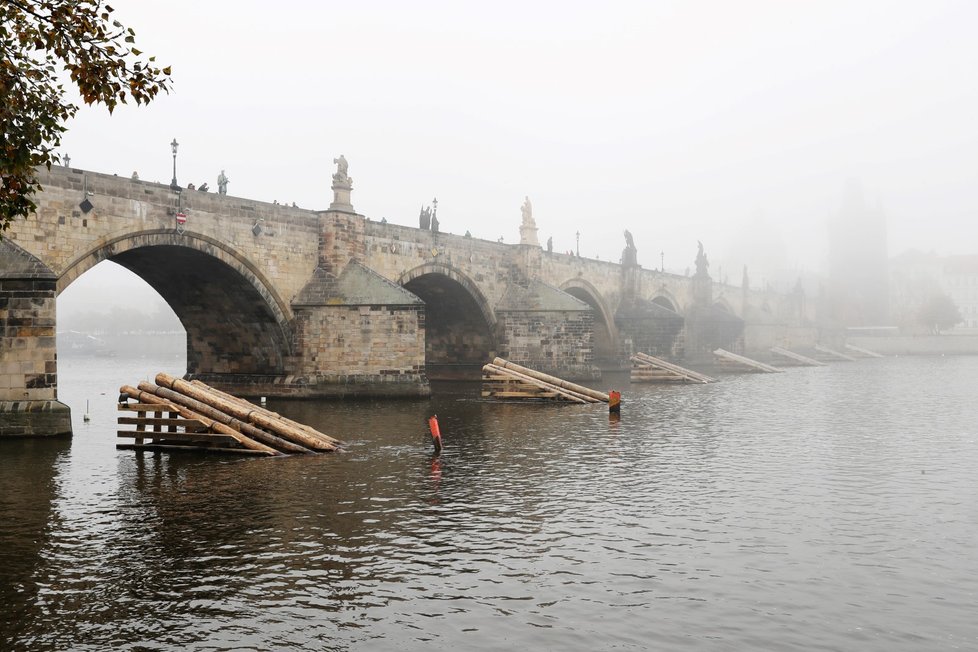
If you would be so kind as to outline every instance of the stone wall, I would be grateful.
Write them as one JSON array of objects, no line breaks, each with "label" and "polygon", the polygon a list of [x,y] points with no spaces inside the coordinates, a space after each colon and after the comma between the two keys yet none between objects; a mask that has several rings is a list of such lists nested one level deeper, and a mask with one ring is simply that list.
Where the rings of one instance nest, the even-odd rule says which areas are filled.
[{"label": "stone wall", "polygon": [[426,395],[424,344],[424,306],[341,306],[304,307],[296,311],[296,350],[301,352],[296,372],[306,385],[315,386],[321,395],[353,395],[366,393],[370,388],[375,395]]},{"label": "stone wall", "polygon": [[594,365],[593,352],[593,311],[500,311],[499,316],[503,339],[501,356],[515,363],[566,379],[591,379],[600,375]]},{"label": "stone wall", "polygon": [[683,358],[685,351],[685,321],[682,316],[650,301],[636,301],[620,307],[615,316],[615,324],[619,334],[620,362],[626,365],[631,355],[640,352],[657,357],[674,360]]},{"label": "stone wall", "polygon": [[6,240],[0,240],[0,436],[23,435],[60,435],[71,433],[70,413],[67,407],[57,401],[56,282],[54,274],[35,257]]}]

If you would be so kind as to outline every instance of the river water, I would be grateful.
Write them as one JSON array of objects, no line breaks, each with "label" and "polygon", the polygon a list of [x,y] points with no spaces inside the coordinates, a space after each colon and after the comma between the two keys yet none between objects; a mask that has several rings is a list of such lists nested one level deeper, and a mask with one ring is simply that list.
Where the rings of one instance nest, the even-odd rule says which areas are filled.
[{"label": "river water", "polygon": [[[271,402],[270,407],[347,441],[337,454],[271,459],[139,454],[114,449],[117,387],[181,368],[171,360],[62,360],[60,397],[72,407],[76,433],[70,441],[0,441],[0,649],[7,650],[789,650],[978,650],[978,357],[868,359],[771,375],[734,375],[708,386],[628,386],[626,376],[599,383],[624,391],[622,420],[612,422],[605,407],[499,404],[479,401],[477,385],[435,386],[436,398],[418,402]],[[433,457],[424,418],[437,412],[447,448]]]}]

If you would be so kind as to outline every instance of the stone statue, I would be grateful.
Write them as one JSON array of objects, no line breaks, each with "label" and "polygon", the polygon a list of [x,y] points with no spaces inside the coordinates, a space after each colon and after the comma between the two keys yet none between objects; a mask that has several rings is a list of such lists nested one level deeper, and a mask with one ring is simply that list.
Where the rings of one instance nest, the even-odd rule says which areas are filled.
[{"label": "stone statue", "polygon": [[429,230],[431,225],[431,217],[430,208],[426,207],[422,207],[419,216],[419,227],[423,230]]},{"label": "stone statue", "polygon": [[526,245],[539,246],[537,235],[538,230],[533,219],[532,212],[532,205],[527,195],[521,207],[522,219],[520,227],[520,245]]},{"label": "stone statue", "polygon": [[334,181],[339,181],[341,182],[349,180],[348,173],[348,163],[344,155],[341,154],[338,158],[334,158],[333,161],[337,166],[337,171],[332,177]]},{"label": "stone statue", "polygon": [[624,235],[626,242],[626,249],[636,249],[634,244],[633,237],[629,230],[624,230]]},{"label": "stone statue", "polygon": [[553,251],[553,243],[552,236],[549,236],[547,242],[547,249],[548,253],[552,253]]},{"label": "stone statue", "polygon": [[708,269],[709,265],[708,260],[703,248],[702,242],[698,241],[698,252],[695,261],[696,269],[695,276],[708,276]]},{"label": "stone statue", "polygon": [[337,170],[332,176],[333,202],[329,205],[329,210],[353,214],[356,214],[351,202],[352,185],[353,179],[348,176],[348,162],[342,154],[338,158],[334,158],[333,161],[337,166]]},{"label": "stone statue", "polygon": [[627,229],[623,231],[626,242],[626,246],[622,253],[622,258],[621,263],[625,266],[633,266],[637,265],[637,250],[634,244],[632,234]]},{"label": "stone statue", "polygon": [[222,169],[219,175],[217,180],[219,192],[220,195],[227,195],[227,186],[229,182],[229,178],[225,175],[225,170]]},{"label": "stone statue", "polygon": [[521,207],[522,219],[523,225],[533,225],[532,210],[532,205],[527,195],[524,202]]}]

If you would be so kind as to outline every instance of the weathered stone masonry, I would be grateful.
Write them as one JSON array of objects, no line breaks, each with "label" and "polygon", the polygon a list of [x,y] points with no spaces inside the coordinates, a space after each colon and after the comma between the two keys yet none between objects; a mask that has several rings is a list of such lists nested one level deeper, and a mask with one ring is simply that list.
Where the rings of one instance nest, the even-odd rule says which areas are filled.
[{"label": "weathered stone masonry", "polygon": [[70,413],[68,407],[57,401],[56,318],[56,277],[38,259],[6,240],[0,242],[0,436],[37,435],[60,435],[71,433]]},{"label": "weathered stone masonry", "polygon": [[[314,211],[165,186],[121,177],[59,167],[38,171],[43,187],[36,214],[14,222],[0,251],[0,399],[5,407],[0,434],[55,433],[69,428],[66,409],[56,402],[55,296],[87,270],[104,259],[119,263],[143,278],[168,302],[187,329],[188,373],[231,391],[251,395],[314,396],[426,396],[429,373],[439,367],[478,366],[498,354],[563,377],[593,378],[597,345],[605,364],[621,364],[634,349],[672,357],[722,344],[740,348],[808,337],[813,313],[796,300],[765,292],[728,292],[723,301],[724,314],[715,313],[713,289],[725,290],[706,277],[697,279],[640,268],[633,247],[625,266],[542,250],[530,243],[515,245],[373,221],[355,213],[348,197],[353,179],[334,177],[334,201],[326,211]],[[760,329],[741,320],[748,315],[760,315]],[[9,416],[42,413],[61,415],[41,418]],[[175,223],[178,211],[187,214],[186,225]],[[442,220],[443,229],[464,217]]]}]

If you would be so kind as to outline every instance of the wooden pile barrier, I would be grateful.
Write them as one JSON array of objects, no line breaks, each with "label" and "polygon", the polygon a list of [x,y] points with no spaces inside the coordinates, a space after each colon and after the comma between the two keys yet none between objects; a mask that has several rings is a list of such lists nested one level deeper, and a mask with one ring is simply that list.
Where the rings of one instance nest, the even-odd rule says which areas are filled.
[{"label": "wooden pile barrier", "polygon": [[787,364],[792,364],[804,366],[826,366],[826,363],[797,353],[781,347],[773,347],[769,350],[774,354],[786,358],[792,362]]},{"label": "wooden pile barrier", "polygon": [[821,345],[815,345],[814,349],[825,358],[831,360],[855,361],[855,358],[832,349]]},{"label": "wooden pile barrier", "polygon": [[721,366],[724,370],[749,371],[763,373],[780,373],[784,371],[773,366],[719,348],[712,353],[718,358]]},{"label": "wooden pile barrier", "polygon": [[275,413],[210,387],[198,381],[188,382],[161,372],[156,377],[156,384],[142,382],[136,387],[125,385],[120,390],[119,410],[136,416],[119,416],[118,425],[134,425],[136,430],[118,430],[117,437],[131,439],[135,442],[117,444],[117,448],[132,450],[196,450],[257,455],[304,454],[335,450],[342,442],[309,427],[287,419]]},{"label": "wooden pile barrier", "polygon": [[846,343],[845,348],[859,356],[873,358],[883,358],[884,356],[878,353],[852,344]]},{"label": "wooden pile barrier", "polygon": [[631,382],[677,382],[706,383],[715,382],[716,379],[644,353],[639,352],[629,358],[633,363],[630,376]]},{"label": "wooden pile barrier", "polygon": [[508,361],[498,357],[483,367],[483,382],[482,397],[511,400],[526,400],[530,399],[564,401],[582,404],[603,402],[608,403],[609,395]]}]

